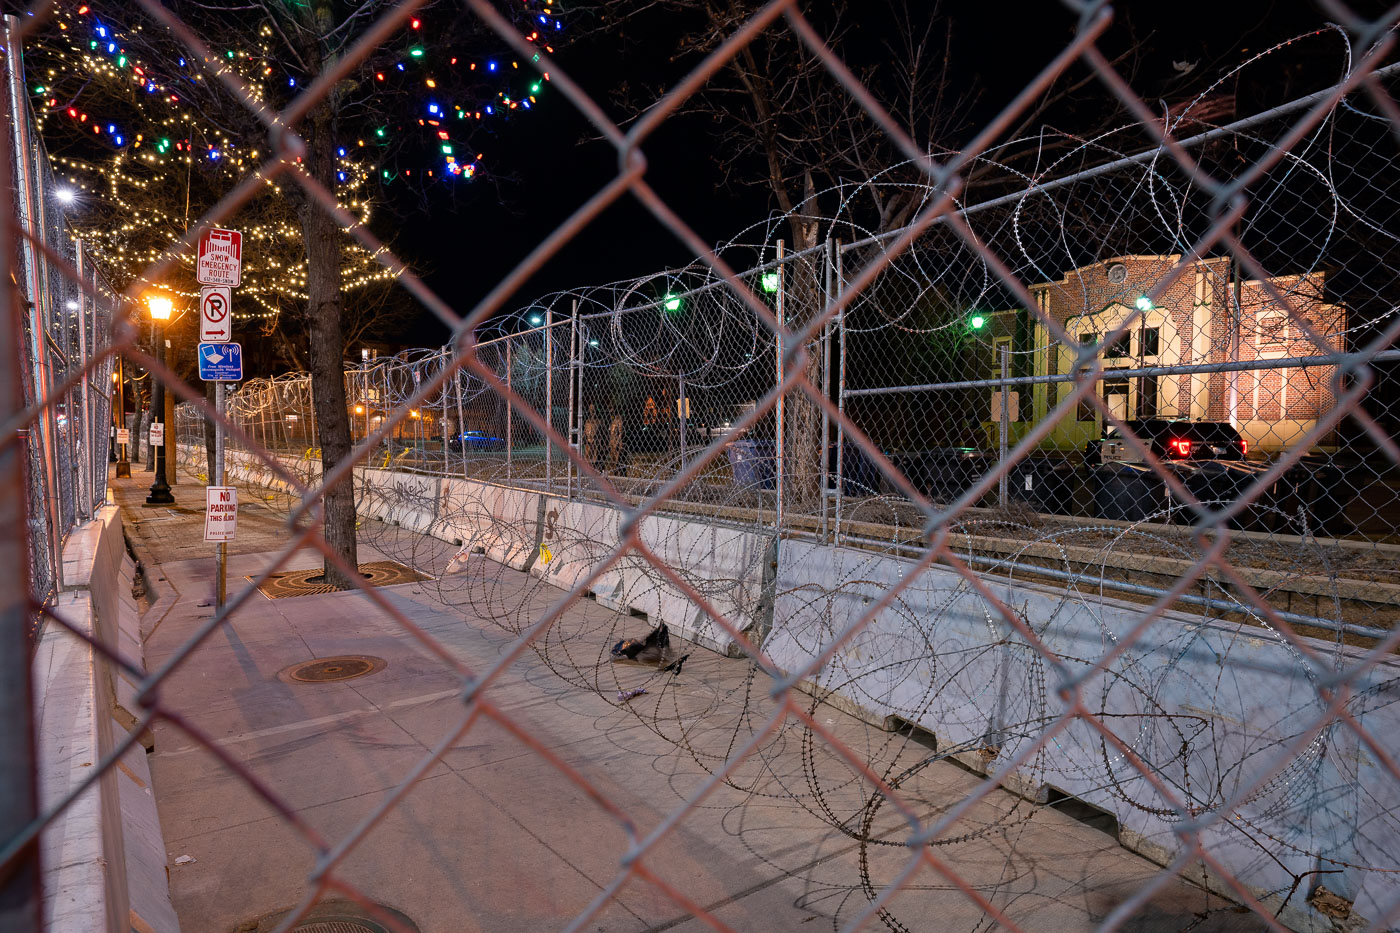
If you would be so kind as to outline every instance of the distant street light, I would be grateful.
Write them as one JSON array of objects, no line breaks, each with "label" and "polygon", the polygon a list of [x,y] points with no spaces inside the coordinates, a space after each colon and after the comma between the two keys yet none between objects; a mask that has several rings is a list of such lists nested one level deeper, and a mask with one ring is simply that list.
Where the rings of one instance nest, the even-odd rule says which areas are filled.
[{"label": "distant street light", "polygon": [[76,196],[74,190],[64,187],[56,189],[55,194],[60,203],[69,204],[74,201]]},{"label": "distant street light", "polygon": [[[174,500],[166,475],[166,451],[171,439],[164,436],[164,387],[162,382],[154,379],[152,424],[160,423],[162,427],[162,444],[155,452],[155,477],[146,500],[147,504],[173,504]],[[165,350],[165,323],[170,319],[173,308],[173,301],[167,294],[149,293],[144,297],[156,331],[156,347],[153,355],[169,363],[169,355]]]}]

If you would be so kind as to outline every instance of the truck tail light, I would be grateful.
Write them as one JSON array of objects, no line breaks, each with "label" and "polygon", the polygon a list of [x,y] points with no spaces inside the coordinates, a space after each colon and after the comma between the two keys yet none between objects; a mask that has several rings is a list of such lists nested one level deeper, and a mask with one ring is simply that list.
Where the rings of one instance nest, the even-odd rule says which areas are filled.
[{"label": "truck tail light", "polygon": [[1192,443],[1189,439],[1181,438],[1174,438],[1169,441],[1168,445],[1170,454],[1180,458],[1189,458],[1191,451]]},{"label": "truck tail light", "polygon": [[1247,455],[1248,449],[1248,442],[1242,438],[1240,442],[1241,454],[1242,457]]}]

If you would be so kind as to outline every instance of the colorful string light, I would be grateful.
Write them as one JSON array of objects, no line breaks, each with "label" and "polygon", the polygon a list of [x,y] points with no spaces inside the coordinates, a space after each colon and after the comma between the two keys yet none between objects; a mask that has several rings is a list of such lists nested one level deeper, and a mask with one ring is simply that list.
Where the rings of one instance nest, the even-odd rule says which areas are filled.
[{"label": "colorful string light", "polygon": [[[146,48],[141,25],[120,25],[127,7],[59,4],[50,20],[58,29],[44,31],[25,50],[40,133],[48,140],[53,167],[78,192],[96,195],[122,221],[82,232],[87,243],[116,275],[135,275],[151,263],[185,230],[185,217],[173,209],[172,191],[186,192],[197,170],[210,190],[228,190],[258,164],[258,150],[230,136],[200,111],[195,91],[222,70],[230,71],[249,89],[252,106],[280,106],[302,86],[302,78],[279,63],[272,28],[261,26],[251,47],[222,49],[211,76],[198,64],[175,55],[176,67],[142,59],[135,49]],[[375,93],[422,95],[424,120],[360,128],[336,148],[337,199],[358,224],[368,222],[375,185],[391,185],[402,179],[471,179],[480,172],[485,157],[472,145],[470,161],[456,155],[456,146],[468,143],[469,122],[454,134],[443,120],[503,118],[521,101],[536,102],[549,75],[521,75],[520,62],[484,59],[419,41],[401,45],[396,56],[388,45],[364,75]],[[248,252],[261,258],[246,268],[238,319],[269,319],[305,300],[306,271],[299,224],[289,208],[265,209],[255,205],[237,218]],[[371,253],[347,246],[343,276],[347,292],[395,277]],[[523,12],[561,26],[550,0],[522,0]],[[424,20],[414,17],[404,38],[422,39]],[[551,53],[538,30],[527,27],[526,40]],[[393,151],[396,161],[424,160],[413,168],[385,164]],[[92,150],[95,140],[105,140],[107,153]],[[80,133],[90,142],[71,145]],[[420,144],[413,133],[428,133]]]}]

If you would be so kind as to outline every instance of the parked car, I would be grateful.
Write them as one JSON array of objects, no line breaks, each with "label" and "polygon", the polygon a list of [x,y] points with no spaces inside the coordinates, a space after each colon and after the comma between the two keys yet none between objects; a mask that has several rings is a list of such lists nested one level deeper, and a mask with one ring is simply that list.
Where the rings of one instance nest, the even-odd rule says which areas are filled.
[{"label": "parked car", "polygon": [[[1148,419],[1125,422],[1128,429],[1161,460],[1244,460],[1248,451],[1248,444],[1230,423],[1181,420]],[[1096,464],[1111,461],[1139,460],[1137,454],[1115,427],[1108,427],[1101,439],[1085,444],[1085,462]]]},{"label": "parked car", "polygon": [[477,430],[467,430],[448,439],[448,448],[450,452],[459,453],[465,451],[495,451],[504,450],[506,446],[505,439],[491,435],[486,432]]}]

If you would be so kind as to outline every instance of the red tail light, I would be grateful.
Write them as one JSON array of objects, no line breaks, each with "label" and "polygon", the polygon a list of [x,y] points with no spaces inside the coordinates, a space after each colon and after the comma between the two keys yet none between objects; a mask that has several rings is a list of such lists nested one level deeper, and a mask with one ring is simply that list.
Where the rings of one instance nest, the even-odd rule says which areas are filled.
[{"label": "red tail light", "polygon": [[1241,455],[1243,456],[1247,455],[1248,449],[1248,442],[1242,438],[1240,442],[1241,451]]},{"label": "red tail light", "polygon": [[1181,438],[1170,439],[1168,445],[1170,454],[1177,457],[1186,458],[1190,456],[1192,443],[1189,439]]}]

